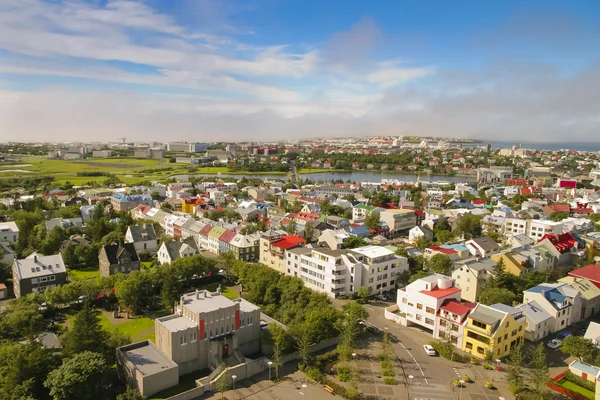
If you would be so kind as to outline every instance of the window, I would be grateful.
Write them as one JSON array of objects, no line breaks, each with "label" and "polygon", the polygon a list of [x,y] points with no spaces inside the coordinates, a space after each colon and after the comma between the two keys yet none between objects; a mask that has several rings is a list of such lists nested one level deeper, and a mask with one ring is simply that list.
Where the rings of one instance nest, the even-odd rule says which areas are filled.
[{"label": "window", "polygon": [[214,337],[213,336],[213,332],[214,331],[210,330],[210,338]]},{"label": "window", "polygon": [[406,298],[402,298],[402,303],[405,304],[407,303],[407,299]]},{"label": "window", "polygon": [[192,342],[192,343],[197,341],[197,333],[194,332],[193,334],[190,334],[190,342]]},{"label": "window", "polygon": [[472,350],[473,346],[473,344],[469,342],[466,342],[466,349],[471,350]]},{"label": "window", "polygon": [[424,309],[423,308],[423,305],[419,303],[417,303],[417,307],[416,308],[420,310]]},{"label": "window", "polygon": [[498,345],[500,342],[501,344],[502,338],[502,337],[499,337],[497,340]]},{"label": "window", "polygon": [[505,334],[504,336],[504,340],[507,340],[508,338],[508,334]]},{"label": "window", "polygon": [[225,327],[221,326],[221,335],[225,334],[224,333],[224,328]]},{"label": "window", "polygon": [[519,325],[518,331],[521,332],[523,327],[522,324],[520,327]]},{"label": "window", "polygon": [[446,325],[446,321],[442,319],[440,319],[440,323],[438,324],[442,327],[445,327]]},{"label": "window", "polygon": [[517,332],[516,328],[515,330],[512,331],[511,336],[512,338],[512,336],[516,336]]},{"label": "window", "polygon": [[474,320],[473,319],[472,325],[481,329],[487,329],[487,325],[484,323]]},{"label": "window", "polygon": [[186,335],[182,335],[181,337],[180,335],[180,344],[181,346],[186,345],[187,345],[187,339]]},{"label": "window", "polygon": [[433,325],[434,323],[434,321],[432,319],[428,318],[426,318],[425,321],[425,323],[429,325]]},{"label": "window", "polygon": [[38,281],[38,279],[36,278],[32,278],[31,282],[32,284],[36,284]]},{"label": "window", "polygon": [[435,310],[434,309],[430,307],[426,307],[426,312],[430,314],[435,314]]},{"label": "window", "polygon": [[55,276],[53,275],[49,277],[50,282],[51,281],[55,281]]}]

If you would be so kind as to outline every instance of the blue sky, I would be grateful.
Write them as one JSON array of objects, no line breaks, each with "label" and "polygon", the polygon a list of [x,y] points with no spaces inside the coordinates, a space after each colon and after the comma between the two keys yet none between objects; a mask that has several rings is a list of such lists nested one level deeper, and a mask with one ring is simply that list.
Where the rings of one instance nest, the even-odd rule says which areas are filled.
[{"label": "blue sky", "polygon": [[600,45],[600,1],[487,1],[483,0],[361,1],[208,0],[80,1],[4,0],[0,2],[0,121],[0,140],[35,140],[114,139],[124,135],[134,140],[184,139],[189,140],[285,140],[314,136],[365,135],[425,135],[504,139],[600,141]]}]

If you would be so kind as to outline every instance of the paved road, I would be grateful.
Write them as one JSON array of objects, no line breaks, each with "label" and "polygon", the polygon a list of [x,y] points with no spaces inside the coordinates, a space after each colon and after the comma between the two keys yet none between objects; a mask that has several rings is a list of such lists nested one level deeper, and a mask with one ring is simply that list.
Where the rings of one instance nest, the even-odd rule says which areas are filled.
[{"label": "paved road", "polygon": [[[406,380],[410,380],[410,399],[421,399],[454,400],[453,395],[448,386],[450,381],[457,378],[458,372],[449,361],[439,357],[431,357],[424,354],[423,345],[431,341],[431,335],[418,329],[403,327],[384,318],[384,308],[394,303],[387,302],[372,301],[365,306],[369,314],[366,325],[373,325],[393,335],[398,341],[394,346],[395,353],[401,362],[404,374]],[[335,300],[334,305],[341,307],[343,301]]]}]

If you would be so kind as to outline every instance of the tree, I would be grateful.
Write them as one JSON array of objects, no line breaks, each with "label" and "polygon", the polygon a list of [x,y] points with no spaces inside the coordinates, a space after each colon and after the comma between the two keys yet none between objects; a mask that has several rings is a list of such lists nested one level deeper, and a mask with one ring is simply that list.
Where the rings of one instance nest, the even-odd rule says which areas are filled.
[{"label": "tree", "polygon": [[530,377],[534,392],[535,392],[539,400],[543,400],[547,398],[549,392],[547,386],[550,381],[548,364],[546,358],[544,346],[541,342],[532,353],[532,362],[530,370]]},{"label": "tree", "polygon": [[507,305],[512,306],[517,299],[517,295],[511,291],[507,289],[503,288],[489,287],[485,287],[480,293],[479,298],[479,302],[485,305],[490,305],[499,303]]},{"label": "tree", "polygon": [[524,384],[525,369],[523,365],[524,361],[522,345],[520,344],[512,348],[508,359],[507,374],[507,379],[509,383],[509,387],[512,393],[516,394],[523,390]]},{"label": "tree", "polygon": [[470,213],[468,213],[463,215],[459,221],[458,225],[456,230],[458,234],[463,236],[466,240],[470,240],[474,237],[479,237],[482,233],[482,223],[481,225],[482,218]]},{"label": "tree", "polygon": [[447,230],[442,230],[435,233],[435,239],[439,242],[443,244],[449,242],[453,237],[453,235],[451,231]]},{"label": "tree", "polygon": [[227,372],[227,367],[225,363],[222,363],[220,368],[222,372],[216,383],[216,389],[220,394],[221,392],[221,399],[225,398],[224,397],[224,393],[229,389],[229,380]]},{"label": "tree", "polygon": [[44,384],[50,390],[50,394],[54,400],[70,400],[74,399],[83,400],[99,400],[110,399],[112,396],[111,371],[101,354],[88,351],[84,351],[73,356],[72,358],[66,359],[60,367],[50,372]]},{"label": "tree", "polygon": [[507,277],[504,264],[504,259],[500,259],[494,266],[492,271],[491,276],[486,283],[486,287],[490,287],[499,288],[503,287],[506,283]]},{"label": "tree", "polygon": [[307,222],[304,226],[304,237],[306,241],[310,243],[311,242],[314,240],[315,229],[313,225],[309,222]]},{"label": "tree", "polygon": [[18,400],[30,398],[37,399],[50,399],[48,391],[43,384],[49,372],[60,365],[59,359],[50,351],[35,341],[31,341],[24,344],[17,343],[3,342],[0,346],[0,398],[8,400]]},{"label": "tree", "polygon": [[365,246],[367,245],[367,242],[362,238],[358,236],[349,236],[343,240],[343,245],[345,249],[352,249]]},{"label": "tree", "polygon": [[116,399],[119,400],[146,400],[146,397],[142,395],[136,390],[128,386],[125,392],[118,395]]},{"label": "tree", "polygon": [[409,284],[417,280],[431,275],[431,273],[423,270],[420,270],[415,273],[416,274],[411,275],[408,281]]},{"label": "tree", "polygon": [[46,324],[41,314],[38,310],[40,302],[34,301],[35,296],[26,296],[13,301],[8,304],[4,310],[0,312],[0,338],[16,339],[24,337],[30,340],[32,340],[46,328]]},{"label": "tree", "polygon": [[367,216],[365,220],[365,225],[371,230],[376,230],[379,226],[380,220],[380,216],[378,212],[371,211]]},{"label": "tree", "polygon": [[127,277],[127,279],[123,279],[117,282],[116,287],[116,294],[121,304],[132,309],[133,312],[137,314],[150,304],[152,297],[152,283],[147,275],[140,271],[132,271]]},{"label": "tree", "polygon": [[553,212],[550,216],[550,218],[552,221],[559,222],[569,217],[569,213],[567,212]]},{"label": "tree", "polygon": [[66,357],[71,357],[84,351],[95,352],[106,354],[107,350],[107,343],[108,335],[101,325],[96,311],[90,305],[86,303],[81,311],[77,313],[73,321],[73,327],[61,337],[61,343],[63,347],[62,354]]},{"label": "tree", "polygon": [[296,341],[297,343],[298,357],[303,367],[307,367],[309,364],[311,355],[310,350],[314,344],[311,340],[311,333],[305,324],[300,330],[300,334]]},{"label": "tree", "polygon": [[275,368],[276,378],[279,378],[279,368],[282,364],[281,358],[283,355],[286,343],[286,333],[284,329],[279,325],[275,323],[271,323],[269,326],[269,331],[273,339],[273,352],[272,356],[273,368]]},{"label": "tree", "polygon": [[296,224],[295,220],[291,219],[289,223],[287,225],[283,226],[283,228],[287,233],[291,235],[295,235],[296,234],[297,222]]},{"label": "tree", "polygon": [[581,362],[586,358],[590,357],[595,353],[596,349],[592,341],[583,337],[573,336],[575,335],[571,335],[564,339],[562,346],[562,351],[580,359]]},{"label": "tree", "polygon": [[108,365],[113,365],[117,362],[116,357],[116,349],[123,346],[127,345],[131,343],[131,338],[123,333],[117,329],[110,333],[106,342],[106,357]]},{"label": "tree", "polygon": [[368,300],[368,296],[369,296],[371,292],[371,288],[367,286],[363,286],[358,288],[357,294],[359,298],[363,303],[363,304],[367,302]]},{"label": "tree", "polygon": [[449,275],[452,271],[453,263],[449,256],[442,254],[436,254],[430,258],[427,263],[428,268],[433,272],[439,274],[445,275]]}]

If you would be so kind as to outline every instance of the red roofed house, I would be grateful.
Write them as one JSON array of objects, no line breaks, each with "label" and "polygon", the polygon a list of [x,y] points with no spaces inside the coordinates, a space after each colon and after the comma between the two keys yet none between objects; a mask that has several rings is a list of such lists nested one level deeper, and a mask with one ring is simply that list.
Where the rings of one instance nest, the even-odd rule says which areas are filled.
[{"label": "red roofed house", "polygon": [[271,230],[261,233],[260,238],[259,262],[281,273],[285,273],[286,268],[285,251],[298,247],[302,247],[306,242],[304,239],[296,235],[290,235],[286,232],[281,230]]},{"label": "red roofed house", "polygon": [[568,273],[569,276],[581,278],[585,278],[591,281],[596,287],[600,288],[600,265],[592,264],[576,269]]},{"label": "red roofed house", "polygon": [[332,167],[331,160],[326,160],[323,164],[323,168],[330,168]]},{"label": "red roofed house", "polygon": [[355,161],[355,162],[352,163],[352,168],[354,169],[358,169],[359,167],[359,163]]},{"label": "red roofed house", "polygon": [[449,256],[452,261],[455,261],[460,259],[461,258],[459,253],[455,250],[432,245],[433,246],[430,246],[425,249],[424,256],[426,259],[430,259],[432,257],[437,254],[443,254]]},{"label": "red roofed house", "polygon": [[561,203],[554,203],[556,204],[551,204],[543,207],[542,209],[545,214],[549,217],[554,213],[557,212],[561,212],[570,213],[571,211],[570,206],[569,204]]},{"label": "red roofed house", "polygon": [[296,223],[303,225],[305,225],[307,222],[317,220],[320,216],[319,214],[303,212],[300,212],[295,215],[294,219]]},{"label": "red roofed house", "polygon": [[438,329],[434,331],[434,338],[444,340],[449,336],[451,343],[458,347],[462,346],[464,326],[466,324],[469,313],[478,305],[475,303],[464,301],[459,301],[452,299],[444,301],[438,312]]},{"label": "red roofed house", "polygon": [[461,296],[461,289],[455,286],[455,279],[439,274],[433,275],[419,279],[408,285],[403,289],[398,290],[397,306],[401,314],[405,314],[405,317],[400,322],[403,326],[418,325],[434,333],[439,330],[439,321],[438,314],[443,304],[450,300],[460,302]]}]

